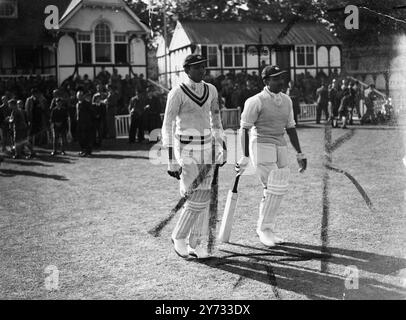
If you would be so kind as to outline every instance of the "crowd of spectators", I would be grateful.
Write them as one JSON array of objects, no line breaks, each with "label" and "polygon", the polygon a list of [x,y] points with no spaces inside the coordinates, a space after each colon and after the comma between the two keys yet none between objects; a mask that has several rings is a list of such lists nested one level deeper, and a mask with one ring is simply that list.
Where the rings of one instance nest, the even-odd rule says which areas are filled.
[{"label": "crowd of spectators", "polygon": [[[142,129],[152,130],[161,126],[159,114],[164,111],[157,92],[153,88],[149,87],[143,75],[122,78],[114,68],[112,75],[103,68],[93,81],[86,75],[81,76],[76,74],[68,78],[58,87],[55,77],[42,77],[38,76],[24,77],[14,77],[0,80],[0,136],[2,152],[11,154],[15,157],[24,156],[24,150],[28,148],[27,158],[35,156],[34,146],[53,145],[52,155],[56,155],[59,142],[62,142],[61,153],[65,153],[65,144],[71,140],[78,142],[81,148],[81,155],[90,155],[93,147],[100,147],[102,139],[115,138],[116,132],[114,119],[116,115],[128,114],[131,108],[130,101],[139,96],[145,96]],[[83,136],[90,136],[83,141]],[[26,130],[26,135],[20,134]],[[85,128],[91,129],[85,132]]]},{"label": "crowd of spectators", "polygon": [[[263,82],[260,76],[260,74],[255,71],[251,73],[241,72],[236,73],[232,72],[216,77],[214,77],[208,72],[204,79],[204,81],[211,83],[217,87],[222,105],[223,108],[235,108],[240,107],[243,111],[245,99],[259,92],[263,89]],[[335,68],[330,76],[325,75],[321,70],[315,78],[308,72],[298,74],[296,78],[296,82],[291,84],[297,89],[297,97],[298,103],[315,103],[317,99],[316,91],[323,82],[327,83],[333,79],[339,79],[339,74]],[[288,88],[288,81],[286,83],[285,93]]]},{"label": "crowd of spectators", "polygon": [[[145,141],[144,131],[150,132],[161,127],[161,115],[164,111],[166,94],[154,86],[150,86],[142,74],[123,78],[114,68],[112,74],[103,68],[93,81],[86,74],[82,76],[76,74],[66,79],[58,89],[56,78],[52,76],[44,78],[37,76],[25,77],[21,76],[0,80],[0,127],[2,151],[12,150],[15,156],[20,156],[22,146],[30,151],[28,156],[34,155],[33,145],[53,145],[52,156],[57,153],[57,139],[62,141],[62,154],[67,141],[78,141],[84,155],[92,154],[89,143],[94,147],[101,147],[102,139],[115,138],[115,115],[130,114],[131,124],[129,135],[129,143]],[[367,110],[360,122],[374,122],[388,112],[377,113],[373,111],[373,103],[377,98],[373,86],[365,92],[359,83],[342,77],[335,71],[328,77],[322,71],[314,78],[308,72],[297,75],[296,82],[291,81],[287,83],[285,92],[292,98],[296,123],[300,109],[300,103],[317,103],[316,123],[320,122],[323,111],[327,119],[341,119],[346,116],[351,125],[353,108],[360,115],[359,100],[364,98]],[[208,71],[204,80],[215,85],[218,90],[221,108],[239,108],[243,111],[245,100],[263,90],[263,83],[259,74],[241,72],[237,73],[231,72],[214,78]],[[79,127],[84,128],[80,118],[80,113],[87,119],[84,125],[93,128],[89,133],[93,138],[89,141],[82,141]],[[22,119],[19,109],[22,113],[28,137],[25,144],[14,140],[23,140],[21,133],[25,130],[23,124],[15,123],[16,119]],[[66,110],[66,116],[61,111],[52,112],[58,106]],[[388,99],[385,104],[385,109],[390,110],[390,102]],[[63,128],[62,132],[54,131],[56,127]],[[19,126],[18,138],[14,129]],[[91,110],[79,113],[83,104],[83,110]]]},{"label": "crowd of spectators", "polygon": [[[390,99],[383,100],[377,93],[373,85],[366,88],[361,85],[357,80],[338,73],[337,69],[333,69],[332,73],[328,77],[322,70],[314,77],[308,72],[298,74],[295,81],[286,81],[286,87],[284,92],[292,98],[295,122],[298,123],[298,116],[300,113],[300,104],[316,104],[316,123],[320,123],[322,113],[326,115],[326,120],[338,120],[343,122],[344,129],[347,124],[353,124],[353,115],[355,110],[361,124],[368,123],[382,123],[390,121],[393,117],[393,109]],[[218,90],[222,108],[235,108],[240,107],[242,112],[244,108],[244,104],[248,97],[252,96],[259,92],[263,89],[263,83],[259,75],[255,71],[251,74],[243,72],[235,73],[231,72],[214,78],[208,73],[204,80],[213,84]],[[364,102],[366,110],[362,115],[360,108],[360,100]],[[349,96],[343,101],[342,101],[345,96]]]}]

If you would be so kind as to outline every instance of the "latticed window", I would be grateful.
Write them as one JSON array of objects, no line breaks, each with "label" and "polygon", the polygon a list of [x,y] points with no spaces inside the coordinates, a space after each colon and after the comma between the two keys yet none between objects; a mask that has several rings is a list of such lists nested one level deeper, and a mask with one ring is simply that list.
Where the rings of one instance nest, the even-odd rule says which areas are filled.
[{"label": "latticed window", "polygon": [[315,53],[314,46],[297,46],[296,49],[296,56],[297,66],[314,66],[315,62]]},{"label": "latticed window", "polygon": [[82,63],[91,63],[92,61],[92,50],[91,35],[87,33],[79,33],[78,36],[78,54],[79,62]]},{"label": "latticed window", "polygon": [[234,47],[234,66],[237,67],[243,66],[243,54],[244,48],[242,47]]},{"label": "latticed window", "polygon": [[116,34],[114,38],[115,40],[114,46],[115,50],[115,63],[119,64],[123,64],[128,63],[128,43],[127,36],[124,34]]},{"label": "latticed window", "polygon": [[242,46],[224,46],[223,49],[224,63],[224,67],[242,67],[244,64],[243,56],[244,52],[244,47]]},{"label": "latticed window", "polygon": [[18,17],[17,6],[17,0],[0,0],[0,18],[16,18]]},{"label": "latticed window", "polygon": [[95,46],[96,62],[110,62],[112,61],[111,50],[112,49],[111,44],[111,33],[110,29],[108,25],[104,23],[100,23],[96,26],[95,31]]},{"label": "latticed window", "polygon": [[218,65],[218,57],[217,52],[218,54],[218,50],[217,46],[208,46],[208,50],[207,54],[208,64],[209,67],[217,67]]}]

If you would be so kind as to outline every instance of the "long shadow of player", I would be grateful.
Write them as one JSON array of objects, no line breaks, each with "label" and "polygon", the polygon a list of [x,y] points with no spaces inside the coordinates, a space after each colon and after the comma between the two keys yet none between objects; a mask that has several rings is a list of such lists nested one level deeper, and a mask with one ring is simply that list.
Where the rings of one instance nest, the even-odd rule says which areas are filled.
[{"label": "long shadow of player", "polygon": [[149,160],[149,157],[143,156],[132,156],[128,155],[112,154],[100,154],[92,153],[92,158],[107,159],[115,159],[119,160],[130,159],[140,159]]},{"label": "long shadow of player", "polygon": [[20,175],[25,176],[36,177],[40,178],[51,179],[61,181],[66,181],[70,180],[63,176],[57,175],[52,175],[23,170],[23,171],[18,170],[6,169],[0,169],[0,172],[1,176],[6,177],[12,177]]},{"label": "long shadow of player", "polygon": [[40,162],[24,160],[20,161],[21,160],[8,160],[6,161],[12,164],[16,164],[22,166],[27,166],[31,167],[35,166],[44,167],[53,167],[52,165],[44,164]]},{"label": "long shadow of player", "polygon": [[[338,248],[328,248],[330,255],[321,254],[322,247],[303,244],[290,243],[270,249],[249,246],[235,243],[230,244],[240,248],[234,251],[226,250],[219,250],[226,255],[199,262],[211,267],[239,275],[238,286],[246,278],[269,284],[274,291],[280,289],[298,293],[312,299],[405,299],[406,291],[402,284],[396,285],[370,278],[362,273],[369,272],[384,276],[389,275],[395,276],[398,272],[406,267],[406,260],[399,258],[372,253]],[[318,269],[296,263],[310,260],[328,261],[329,264],[340,265],[341,273],[327,272],[322,272]],[[359,279],[358,290],[349,290],[345,288],[346,275],[344,271],[347,266],[355,266],[359,271]]]}]

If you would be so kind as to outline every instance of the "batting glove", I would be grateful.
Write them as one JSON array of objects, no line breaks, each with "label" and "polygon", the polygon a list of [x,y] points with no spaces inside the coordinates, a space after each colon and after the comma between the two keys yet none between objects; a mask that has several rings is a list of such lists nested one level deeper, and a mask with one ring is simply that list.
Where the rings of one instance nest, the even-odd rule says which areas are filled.
[{"label": "batting glove", "polygon": [[[227,150],[228,149],[224,148],[224,143],[223,146],[222,146],[220,151],[219,149],[215,156],[215,162],[217,165],[218,163],[220,167],[224,166],[227,162]],[[217,151],[217,148],[216,149]]]},{"label": "batting glove", "polygon": [[244,156],[243,155],[235,166],[235,170],[237,173],[238,174],[242,174],[248,166],[249,164],[249,157]]},{"label": "batting glove", "polygon": [[182,172],[182,169],[180,165],[175,161],[170,161],[168,164],[168,169],[167,171],[170,176],[175,178],[178,180],[180,180],[180,176]]},{"label": "batting glove", "polygon": [[304,154],[302,153],[298,153],[297,155],[297,159],[299,166],[299,172],[302,173],[306,170],[307,166],[307,160]]}]

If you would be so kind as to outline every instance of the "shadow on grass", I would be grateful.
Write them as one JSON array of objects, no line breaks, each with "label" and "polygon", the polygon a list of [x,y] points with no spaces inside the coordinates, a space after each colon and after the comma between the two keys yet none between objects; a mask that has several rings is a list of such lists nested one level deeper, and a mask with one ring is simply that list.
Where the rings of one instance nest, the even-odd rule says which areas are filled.
[{"label": "shadow on grass", "polygon": [[133,156],[114,154],[104,154],[92,153],[92,154],[91,158],[106,159],[115,159],[119,160],[128,159],[142,159],[149,160],[149,157],[143,156]]},{"label": "shadow on grass", "polygon": [[53,167],[52,165],[44,164],[43,163],[29,160],[22,160],[8,159],[4,161],[7,162],[11,164],[14,164],[22,166],[31,166],[48,167]]},{"label": "shadow on grass", "polygon": [[[342,132],[346,132],[351,129],[361,130],[386,131],[401,130],[402,128],[401,126],[393,125],[373,125],[367,124],[363,125],[357,124],[353,124],[355,125],[347,125],[347,129],[343,129],[339,126],[338,128],[333,128],[333,130],[342,131]],[[317,124],[309,122],[299,122],[296,127],[298,129],[324,129],[325,125],[324,123],[320,124]]]},{"label": "shadow on grass", "polygon": [[70,154],[66,154],[66,156],[59,155],[53,156],[51,156],[50,151],[49,151],[42,149],[40,150],[36,149],[35,151],[36,155],[31,159],[26,161],[29,161],[27,162],[36,161],[34,160],[39,161],[53,163],[72,164],[73,162]]},{"label": "shadow on grass", "polygon": [[[390,299],[403,300],[406,296],[406,290],[399,281],[399,286],[380,281],[369,277],[364,277],[363,273],[368,272],[386,276],[396,276],[398,272],[406,267],[406,260],[399,258],[367,252],[328,247],[329,255],[321,254],[322,247],[303,244],[289,243],[271,249],[256,247],[234,243],[229,244],[250,250],[246,252],[235,252],[227,250],[219,250],[226,254],[220,258],[215,257],[208,260],[198,262],[214,268],[229,272],[240,276],[235,287],[239,285],[246,278],[262,282],[270,285],[276,296],[279,300],[278,289],[288,290],[306,296],[311,299]],[[311,268],[293,263],[293,262],[316,260],[342,266],[342,274],[322,272],[317,268]],[[359,288],[355,290],[349,290],[345,288],[345,268],[349,266],[355,266],[359,271]]]},{"label": "shadow on grass", "polygon": [[40,178],[51,179],[62,181],[66,181],[70,180],[63,176],[57,175],[51,175],[29,171],[23,171],[7,169],[0,169],[0,172],[1,176],[6,177],[12,177],[21,175],[24,176],[36,177]]},{"label": "shadow on grass", "polygon": [[[103,140],[102,146],[98,148],[94,148],[92,153],[92,157],[96,158],[115,159],[143,159],[148,160],[149,158],[145,156],[132,156],[127,154],[111,154],[105,152],[112,151],[122,151],[131,152],[144,151],[148,152],[156,143],[137,143],[129,144],[127,139],[111,139],[107,140]],[[64,163],[70,163],[69,158],[65,158],[60,155],[53,157],[50,154],[53,148],[49,146],[45,146],[36,148],[37,157],[36,158],[41,161],[49,162]],[[69,145],[65,147],[66,156],[74,158],[79,158],[78,154],[81,150],[78,144],[76,142]]]}]

